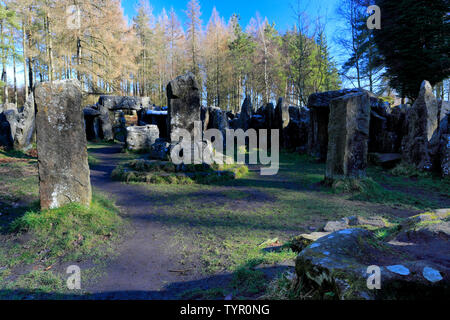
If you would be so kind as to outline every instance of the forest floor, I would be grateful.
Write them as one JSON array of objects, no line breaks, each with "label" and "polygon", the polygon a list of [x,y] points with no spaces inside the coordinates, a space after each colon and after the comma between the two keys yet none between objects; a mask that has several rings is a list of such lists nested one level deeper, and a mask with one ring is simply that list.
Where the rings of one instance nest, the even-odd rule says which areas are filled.
[{"label": "forest floor", "polygon": [[[275,176],[259,176],[259,167],[251,167],[249,174],[240,179],[208,185],[196,184],[181,185],[171,184],[127,184],[111,180],[111,172],[119,164],[141,156],[121,152],[121,145],[91,144],[89,148],[91,171],[91,180],[95,193],[103,195],[97,201],[106,227],[102,232],[102,244],[95,243],[97,232],[90,238],[92,244],[84,252],[77,255],[60,254],[58,259],[39,260],[32,257],[25,259],[28,244],[33,237],[23,230],[13,227],[34,220],[27,218],[30,210],[37,210],[38,189],[35,159],[20,154],[0,153],[0,273],[0,298],[30,298],[133,299],[257,299],[263,297],[271,280],[286,271],[292,271],[296,254],[283,244],[296,235],[318,229],[328,221],[354,215],[365,216],[381,216],[392,222],[432,209],[450,207],[450,182],[433,177],[397,177],[377,167],[370,167],[368,176],[379,184],[380,188],[352,194],[337,194],[321,185],[325,166],[308,157],[289,153],[281,153],[279,174]],[[81,267],[82,290],[75,293],[65,290],[66,267],[75,264]],[[112,218],[109,205],[113,203],[119,208],[121,223]],[[86,239],[90,225],[86,225],[77,237]]]}]

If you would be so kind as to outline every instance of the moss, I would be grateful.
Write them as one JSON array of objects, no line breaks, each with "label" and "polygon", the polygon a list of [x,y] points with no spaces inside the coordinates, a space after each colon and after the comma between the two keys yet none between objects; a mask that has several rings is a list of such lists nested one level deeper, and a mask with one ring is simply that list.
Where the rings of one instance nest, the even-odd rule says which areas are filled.
[{"label": "moss", "polygon": [[429,173],[418,170],[415,166],[403,162],[389,172],[394,176],[399,176],[412,178],[410,177],[422,177],[422,178],[431,176]]}]

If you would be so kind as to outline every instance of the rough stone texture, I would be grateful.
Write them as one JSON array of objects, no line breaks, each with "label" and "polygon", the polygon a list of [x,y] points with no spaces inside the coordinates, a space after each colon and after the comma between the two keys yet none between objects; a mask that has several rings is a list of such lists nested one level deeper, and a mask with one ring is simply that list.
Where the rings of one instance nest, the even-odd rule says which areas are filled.
[{"label": "rough stone texture", "polygon": [[177,138],[178,130],[183,129],[189,131],[193,135],[197,135],[201,137],[201,132],[194,133],[194,122],[201,121],[201,112],[199,86],[198,85],[194,75],[190,72],[185,75],[180,76],[169,82],[167,87],[168,111],[168,135],[171,143],[179,143]]},{"label": "rough stone texture", "polygon": [[366,92],[369,96],[369,100],[372,111],[371,118],[371,123],[369,145],[370,152],[393,153],[399,152],[402,135],[397,135],[395,131],[399,128],[394,125],[395,130],[389,129],[391,121],[390,116],[390,109],[388,104],[379,99],[372,93],[368,91],[360,89],[344,89],[342,90],[325,92],[312,94],[309,98],[308,103],[308,107],[310,111],[310,122],[308,136],[308,154],[322,161],[326,161],[328,142],[328,126],[331,100],[350,94],[361,92]]},{"label": "rough stone texture", "polygon": [[354,93],[335,99],[331,101],[329,129],[328,135],[329,137],[326,172],[326,178],[330,180],[345,178],[358,178],[365,177],[365,170],[367,166],[369,130],[370,120],[370,110],[369,97],[366,92]]},{"label": "rough stone texture", "polygon": [[281,146],[286,147],[288,138],[286,128],[288,127],[290,120],[289,107],[284,98],[279,98],[275,110],[274,120],[275,124],[275,129],[276,129],[280,130]]},{"label": "rough stone texture", "polygon": [[290,120],[289,107],[284,98],[279,98],[275,110],[275,118],[276,128],[282,130],[286,128],[289,124]]},{"label": "rough stone texture", "polygon": [[291,149],[295,149],[303,153],[307,151],[308,140],[309,122],[310,118],[308,109],[301,107],[290,106],[289,108],[290,120],[289,124],[285,130],[285,147]]},{"label": "rough stone texture", "polygon": [[126,142],[127,140],[127,133],[126,120],[125,115],[123,111],[114,111],[114,122],[113,127],[114,139],[120,142]]},{"label": "rough stone texture", "polygon": [[12,148],[14,144],[14,140],[17,124],[17,113],[16,109],[9,109],[11,110],[6,110],[0,113],[0,146],[3,146],[7,148]]},{"label": "rough stone texture", "polygon": [[450,134],[443,134],[441,138],[440,153],[440,157],[441,157],[440,161],[441,173],[443,177],[450,177]]},{"label": "rough stone texture", "polygon": [[404,138],[402,144],[402,155],[405,162],[413,165],[422,170],[429,170],[433,169],[433,158],[435,151],[431,143],[433,136],[437,132],[438,126],[438,103],[432,91],[432,87],[428,81],[424,81],[421,86],[420,93],[413,106],[408,110],[406,119],[408,130],[407,134]]},{"label": "rough stone texture", "polygon": [[81,106],[82,96],[80,83],[76,80],[56,81],[52,83],[38,83],[35,88],[35,99],[37,111],[36,120],[40,197],[41,207],[44,209],[60,207],[68,203],[75,202],[89,206],[91,201],[91,193],[90,174],[86,144],[86,136],[83,124],[83,115]]},{"label": "rough stone texture", "polygon": [[322,161],[326,160],[328,144],[328,132],[329,112],[329,108],[322,108],[310,107],[310,122],[308,136],[308,154],[314,157],[318,158]]},{"label": "rough stone texture", "polygon": [[275,129],[275,119],[274,121],[275,115],[275,108],[273,104],[272,103],[268,103],[264,108],[264,117],[265,115],[267,129]]},{"label": "rough stone texture", "polygon": [[328,221],[322,229],[326,232],[334,232],[347,229],[351,227],[360,226],[368,226],[380,228],[387,226],[385,220],[380,216],[366,218],[358,216],[350,216],[337,221]]},{"label": "rough stone texture", "polygon": [[344,90],[330,91],[318,93],[315,93],[310,96],[308,100],[308,107],[311,108],[323,108],[328,109],[331,101],[332,100],[339,97],[350,94],[355,93],[357,93],[361,91],[360,89],[342,89]]},{"label": "rough stone texture", "polygon": [[151,104],[149,97],[112,96],[104,95],[100,96],[98,104],[104,106],[112,111],[121,110],[135,110],[137,111],[143,108],[148,108]]},{"label": "rough stone texture", "polygon": [[100,138],[107,141],[112,141],[114,140],[113,127],[113,123],[111,119],[110,111],[109,111],[108,107],[101,105],[99,105],[99,110],[100,114],[99,118],[100,122]]},{"label": "rough stone texture", "polygon": [[135,126],[126,128],[127,133],[126,144],[128,150],[135,151],[150,151],[151,147],[156,141],[159,137],[159,128],[155,125],[148,125],[146,126]]},{"label": "rough stone texture", "polygon": [[24,150],[30,147],[33,141],[33,137],[35,136],[35,111],[34,94],[29,95],[29,96],[17,118],[17,127],[15,132],[14,145],[14,150]]},{"label": "rough stone texture", "polygon": [[167,133],[168,112],[166,107],[156,107],[154,108],[148,108],[142,109],[137,112],[138,118],[138,125],[143,126],[148,124],[157,125],[159,129],[161,138],[168,138]]},{"label": "rough stone texture", "polygon": [[[330,292],[334,293],[334,298],[345,299],[377,299],[420,298],[441,299],[449,294],[449,267],[428,259],[422,259],[416,255],[408,254],[404,251],[404,247],[378,241],[370,231],[355,228],[337,231],[319,239],[311,244],[298,255],[296,263],[297,282],[305,286],[316,290],[316,298],[327,298],[326,293]],[[367,286],[367,268],[372,265],[379,266],[381,270],[381,290],[370,290]]]},{"label": "rough stone texture", "polygon": [[95,140],[100,139],[101,131],[101,124],[99,116],[101,115],[100,111],[98,110],[96,106],[90,106],[84,108],[83,111],[85,124],[87,140]]},{"label": "rough stone texture", "polygon": [[247,96],[244,101],[242,106],[239,118],[239,128],[244,130],[245,131],[249,129],[250,125],[250,121],[253,114],[253,108],[250,97],[248,96]]},{"label": "rough stone texture", "polygon": [[150,159],[161,160],[165,161],[169,160],[170,144],[166,141],[163,139],[157,139],[154,144],[151,145],[150,152]]},{"label": "rough stone texture", "polygon": [[450,177],[450,102],[446,101],[440,101],[439,104],[439,149],[438,153],[440,170],[443,177]]},{"label": "rough stone texture", "polygon": [[229,127],[227,119],[226,111],[221,110],[220,108],[210,107],[208,109],[208,122],[207,129],[217,129],[222,132],[224,139],[224,143],[225,141],[226,135],[226,131]]},{"label": "rough stone texture", "polygon": [[201,119],[203,126],[203,131],[207,130],[207,129],[209,125],[209,108],[202,106],[201,109]]}]

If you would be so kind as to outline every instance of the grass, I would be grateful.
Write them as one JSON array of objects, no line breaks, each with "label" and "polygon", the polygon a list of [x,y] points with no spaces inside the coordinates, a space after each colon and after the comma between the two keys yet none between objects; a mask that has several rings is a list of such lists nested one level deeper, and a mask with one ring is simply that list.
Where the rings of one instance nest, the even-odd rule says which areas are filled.
[{"label": "grass", "polygon": [[187,185],[196,183],[205,184],[219,183],[224,181],[242,178],[248,173],[248,168],[244,165],[231,165],[233,164],[217,165],[195,164],[177,166],[170,162],[158,161],[152,161],[141,159],[136,159],[115,167],[111,175],[114,180],[130,183],[168,184],[176,184]]},{"label": "grass", "polygon": [[[0,159],[4,159],[0,164],[0,174],[2,182],[0,186],[0,202],[2,206],[0,212],[0,297],[11,299],[21,299],[30,295],[37,299],[45,294],[68,293],[63,280],[68,276],[58,270],[58,266],[66,262],[77,263],[88,260],[99,265],[104,257],[113,253],[112,246],[115,241],[119,239],[124,223],[112,201],[95,191],[90,209],[77,204],[70,204],[58,209],[40,211],[39,207],[37,167],[35,158],[27,156],[22,153],[2,150],[0,154]],[[89,270],[83,270],[85,275]]]},{"label": "grass", "polygon": [[[235,299],[263,297],[267,292],[279,291],[278,297],[307,297],[307,292],[289,292],[286,288],[287,279],[279,278],[277,283],[270,283],[265,271],[273,265],[294,259],[297,255],[287,246],[282,246],[295,236],[309,231],[309,227],[319,228],[327,221],[355,215],[366,217],[382,214],[387,220],[396,222],[393,226],[376,231],[378,239],[385,239],[394,234],[397,223],[395,213],[399,208],[412,214],[444,206],[439,199],[450,194],[448,182],[431,176],[402,176],[374,167],[368,169],[368,178],[355,186],[344,183],[336,188],[329,188],[320,183],[324,180],[325,165],[307,156],[290,153],[282,153],[280,159],[280,173],[274,177],[261,177],[254,170],[238,173],[240,179],[210,181],[206,183],[169,183],[160,180],[155,184],[140,184],[152,204],[151,211],[152,220],[162,224],[173,236],[173,242],[167,245],[179,251],[179,263],[186,265],[195,262],[206,277],[222,272],[231,274],[231,281],[227,286],[205,290],[193,290],[182,293],[182,298],[193,298],[222,299],[231,293]],[[45,268],[58,261],[80,259],[86,256],[101,257],[100,247],[118,235],[121,222],[115,218],[118,214],[105,198],[96,198],[92,210],[104,212],[96,218],[89,209],[73,206],[59,210],[39,213],[31,204],[37,200],[37,181],[35,160],[28,159],[15,163],[0,163],[0,172],[7,182],[0,189],[0,201],[12,205],[14,201],[30,198],[26,212],[18,213],[9,208],[6,215],[0,217],[3,227],[2,232],[12,239],[17,236],[33,235],[21,245],[0,246],[0,283],[22,283],[30,288],[42,287],[45,292],[58,285],[50,276],[46,279]],[[146,156],[123,152],[119,165],[156,173],[171,171],[160,164],[156,165],[140,160]],[[35,274],[28,273],[10,280],[15,268],[23,264],[42,264]],[[95,159],[98,149],[112,144],[89,144],[90,155]],[[272,251],[265,249],[271,245],[269,240],[279,238],[280,250]]]},{"label": "grass", "polygon": [[[266,252],[258,246],[269,239],[279,238],[282,245],[298,234],[309,231],[308,226],[318,227],[327,221],[355,215],[366,217],[373,215],[382,215],[389,221],[397,222],[398,218],[393,214],[399,207],[412,213],[422,211],[426,208],[435,208],[442,207],[440,203],[423,195],[418,197],[407,192],[389,190],[383,185],[392,186],[399,178],[376,168],[370,168],[368,179],[355,189],[345,187],[338,191],[320,184],[324,178],[324,164],[318,163],[308,156],[282,153],[280,160],[280,173],[276,178],[264,180],[253,171],[241,179],[209,185],[174,185],[164,186],[152,185],[146,186],[155,199],[155,205],[165,213],[160,218],[164,224],[173,228],[178,245],[183,251],[182,262],[199,259],[206,274],[214,274],[218,272],[231,272],[233,276],[232,284],[224,292],[233,293],[239,297],[256,298],[255,291],[265,292],[259,284],[263,282],[267,285],[267,280],[261,272],[253,268],[257,265],[269,265],[295,259],[296,254],[286,247],[278,252]],[[380,232],[379,238],[387,237],[395,232],[396,223]],[[422,190],[433,193],[436,190],[426,183]],[[207,194],[215,194],[206,204],[202,199]],[[423,188],[412,180],[405,182],[417,188]],[[441,181],[434,181],[437,185],[446,183]],[[201,296],[201,292],[196,291],[195,296]],[[254,284],[250,289],[246,284]]]},{"label": "grass", "polygon": [[[103,258],[114,253],[111,244],[119,239],[123,222],[112,202],[105,197],[95,194],[90,208],[75,203],[56,209],[40,211],[30,211],[15,219],[9,226],[9,231],[7,235],[10,240],[0,247],[0,265],[3,269],[0,275],[3,280],[0,286],[0,291],[16,289],[22,292],[30,292],[44,293],[57,292],[61,293],[66,291],[62,281],[64,276],[50,270],[56,265],[67,262],[76,263],[89,260],[99,265]],[[22,270],[26,266],[34,267],[30,270],[16,277],[16,270]]]}]

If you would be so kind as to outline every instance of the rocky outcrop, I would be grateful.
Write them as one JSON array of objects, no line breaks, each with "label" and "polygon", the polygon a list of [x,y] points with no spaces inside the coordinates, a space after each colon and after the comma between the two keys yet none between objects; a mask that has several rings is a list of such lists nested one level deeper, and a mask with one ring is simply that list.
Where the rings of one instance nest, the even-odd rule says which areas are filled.
[{"label": "rocky outcrop", "polygon": [[208,114],[207,118],[208,120],[207,125],[207,129],[216,129],[222,132],[223,138],[225,142],[226,135],[226,131],[229,127],[227,118],[226,111],[221,110],[220,108],[210,107],[208,109]]},{"label": "rocky outcrop", "polygon": [[83,114],[81,106],[82,99],[81,86],[77,80],[69,80],[65,81],[56,81],[37,84],[35,90],[35,99],[37,111],[36,121],[40,200],[42,209],[57,208],[69,203],[74,202],[89,206],[91,201],[91,193],[90,174],[88,162],[86,135],[83,123]]},{"label": "rocky outcrop", "polygon": [[365,172],[367,165],[370,116],[370,110],[369,95],[365,92],[359,92],[337,98],[332,100],[330,106],[330,117],[328,134],[329,138],[326,171],[326,179],[331,182],[338,179],[355,178],[361,178],[366,176]]},{"label": "rocky outcrop", "polygon": [[150,97],[121,96],[112,96],[104,95],[99,98],[98,104],[103,106],[112,111],[121,110],[135,110],[137,111],[143,108],[148,108],[151,106]]},{"label": "rocky outcrop", "polygon": [[134,126],[126,128],[127,133],[126,142],[126,146],[128,150],[133,151],[150,151],[151,147],[156,141],[159,137],[159,128],[155,125],[148,125],[144,126]]},{"label": "rocky outcrop", "polygon": [[291,106],[289,108],[290,120],[289,124],[285,130],[285,147],[292,150],[296,150],[302,153],[306,153],[307,149],[308,142],[309,120],[310,122],[309,112],[308,108]]},{"label": "rocky outcrop", "polygon": [[424,81],[421,86],[420,92],[418,97],[411,108],[407,112],[406,121],[408,130],[407,135],[403,138],[402,149],[403,161],[407,163],[415,166],[420,170],[424,170],[429,171],[433,169],[433,159],[437,151],[433,145],[432,140],[438,128],[438,103],[432,91],[432,87],[428,81]]},{"label": "rocky outcrop", "polygon": [[253,108],[250,97],[248,95],[245,99],[241,108],[240,116],[239,117],[238,128],[243,130],[246,131],[249,129],[250,125],[250,121],[253,114]]},{"label": "rocky outcrop", "polygon": [[[356,299],[370,300],[377,299],[425,299],[441,299],[449,294],[449,285],[448,267],[429,260],[422,260],[405,252],[403,247],[391,245],[380,241],[369,231],[361,229],[345,229],[321,238],[310,245],[299,254],[296,261],[296,271],[299,283],[314,290],[315,298],[322,299],[332,298],[345,300]],[[374,281],[368,277],[372,275],[371,266],[379,267],[380,273],[380,285],[379,289],[367,286]]]},{"label": "rocky outcrop", "polygon": [[288,126],[290,122],[289,106],[286,102],[284,98],[279,98],[279,99],[275,108],[274,121],[275,125],[275,129],[281,130],[280,131],[281,142],[281,146],[286,147],[288,138],[286,129]]},{"label": "rocky outcrop", "polygon": [[100,138],[106,141],[113,141],[114,139],[113,126],[113,121],[111,113],[107,106],[101,105],[99,105],[98,110],[100,113],[99,119],[100,127]]},{"label": "rocky outcrop", "polygon": [[99,111],[96,106],[88,106],[83,109],[83,113],[85,122],[86,134],[87,139],[93,141],[99,139],[100,139],[101,133],[101,124],[99,116],[101,115]]},{"label": "rocky outcrop", "polygon": [[195,129],[194,122],[201,121],[201,111],[199,87],[194,75],[190,72],[185,75],[180,76],[169,82],[167,88],[168,110],[168,134],[170,142],[174,143],[178,143],[179,130],[186,130],[190,132],[192,136],[196,135],[201,137],[201,132],[194,132]]},{"label": "rocky outcrop", "polygon": [[126,142],[127,138],[127,129],[125,115],[123,111],[114,111],[114,121],[112,129],[113,129],[114,139],[120,142]]},{"label": "rocky outcrop", "polygon": [[169,160],[170,146],[170,145],[166,140],[162,139],[157,139],[154,144],[151,145],[150,152],[150,159],[166,161]]},{"label": "rocky outcrop", "polygon": [[35,134],[35,107],[34,96],[32,93],[28,98],[20,112],[17,118],[18,120],[17,126],[15,134],[14,145],[14,150],[24,150],[30,147],[33,141],[32,141]]},{"label": "rocky outcrop", "polygon": [[0,115],[0,146],[8,148],[12,148],[14,144],[14,140],[17,124],[17,110],[15,109],[4,110]]},{"label": "rocky outcrop", "polygon": [[439,106],[439,148],[438,155],[439,157],[438,164],[440,168],[441,174],[444,177],[450,177],[450,101],[440,101]]}]

